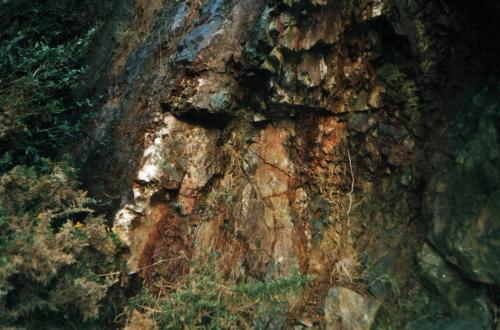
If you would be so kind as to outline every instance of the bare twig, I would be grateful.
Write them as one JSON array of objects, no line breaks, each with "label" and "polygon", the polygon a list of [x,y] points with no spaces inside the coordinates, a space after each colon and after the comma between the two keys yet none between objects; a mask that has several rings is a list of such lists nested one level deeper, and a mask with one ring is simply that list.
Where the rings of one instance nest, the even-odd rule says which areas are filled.
[{"label": "bare twig", "polygon": [[134,273],[135,273],[148,269],[164,262],[168,262],[180,259],[186,258],[186,257],[182,255],[172,258],[159,260],[155,262],[154,263],[144,267],[138,269],[133,272]]},{"label": "bare twig", "polygon": [[347,152],[350,170],[351,180],[351,188],[349,194],[348,192],[349,200],[349,204],[347,212],[347,220],[348,228],[350,228],[350,214],[352,206],[353,197],[354,187],[355,184],[353,171],[351,158],[350,154],[349,145],[347,148]]},{"label": "bare twig", "polygon": [[[186,259],[188,259],[184,256],[182,255],[172,258],[159,260],[155,262],[154,263],[135,270],[128,273],[129,276],[158,265],[159,264],[166,262],[172,261],[185,258]],[[114,272],[98,275],[98,277],[102,277],[120,274],[121,272],[117,271],[119,272]]]}]

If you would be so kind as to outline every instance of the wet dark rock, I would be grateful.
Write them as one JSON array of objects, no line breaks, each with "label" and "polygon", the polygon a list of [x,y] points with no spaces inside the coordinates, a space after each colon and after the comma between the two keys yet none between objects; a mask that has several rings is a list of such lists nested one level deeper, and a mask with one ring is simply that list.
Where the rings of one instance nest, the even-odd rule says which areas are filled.
[{"label": "wet dark rock", "polygon": [[204,1],[200,11],[200,15],[197,21],[194,23],[195,27],[182,39],[178,42],[178,51],[175,58],[176,62],[180,62],[184,61],[191,62],[195,60],[201,50],[207,47],[216,34],[216,32],[221,26],[224,19],[223,14],[223,7],[225,0],[210,0],[208,1]]},{"label": "wet dark rock", "polygon": [[352,118],[349,123],[349,128],[359,133],[365,133],[375,126],[376,124],[376,120],[372,117],[370,116],[366,113],[356,113]]},{"label": "wet dark rock", "polygon": [[227,109],[231,103],[231,96],[230,92],[226,89],[222,89],[217,92],[211,96],[211,102],[210,104],[212,108],[215,112],[221,112]]},{"label": "wet dark rock", "polygon": [[500,176],[498,170],[500,166],[500,144],[498,140],[498,129],[494,123],[500,116],[500,109],[494,92],[484,91],[470,99],[466,110],[456,119],[458,124],[468,128],[461,131],[461,136],[450,135],[450,149],[454,151],[455,160],[446,161],[438,164],[443,170],[434,175],[429,183],[425,206],[432,225],[429,238],[447,260],[460,268],[467,277],[476,281],[496,285],[500,284],[500,258],[498,252],[500,244]]},{"label": "wet dark rock", "polygon": [[469,320],[457,319],[446,319],[444,320],[427,320],[411,324],[408,328],[410,330],[483,330],[486,328],[474,321]]},{"label": "wet dark rock", "polygon": [[397,255],[395,254],[389,254],[381,258],[376,264],[372,266],[366,277],[367,281],[367,288],[370,292],[377,300],[382,301],[390,297],[397,297],[399,293],[399,285],[398,281],[394,276],[394,268],[397,261]]},{"label": "wet dark rock", "polygon": [[259,18],[253,30],[249,39],[245,45],[245,52],[247,59],[251,65],[258,66],[262,63],[267,55],[273,48],[274,42],[274,38],[270,34],[268,29],[273,19],[270,15],[273,7],[266,6]]},{"label": "wet dark rock", "polygon": [[452,324],[456,322],[460,323],[463,319],[484,329],[490,328],[493,322],[493,316],[490,307],[490,302],[485,289],[478,289],[465,281],[456,270],[455,270],[440,256],[431,247],[425,243],[418,255],[418,263],[422,277],[429,286],[445,299],[454,318]]}]

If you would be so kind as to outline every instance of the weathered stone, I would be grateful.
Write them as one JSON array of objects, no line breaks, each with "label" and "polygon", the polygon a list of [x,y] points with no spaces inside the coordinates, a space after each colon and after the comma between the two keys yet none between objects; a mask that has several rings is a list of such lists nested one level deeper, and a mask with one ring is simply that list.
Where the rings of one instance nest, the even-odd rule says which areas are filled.
[{"label": "weathered stone", "polygon": [[450,307],[452,313],[457,320],[467,320],[475,324],[480,324],[482,328],[488,328],[492,325],[493,317],[490,310],[489,301],[485,291],[476,289],[471,286],[462,279],[459,274],[448,265],[428,244],[424,244],[418,256],[418,261],[422,276],[427,283],[446,300]]},{"label": "weathered stone", "polygon": [[466,139],[454,136],[450,137],[450,145],[456,144],[456,162],[444,161],[439,163],[440,167],[446,169],[433,176],[429,183],[425,203],[427,214],[432,223],[430,239],[448,261],[459,267],[467,277],[477,281],[496,285],[500,283],[500,258],[497,253],[500,242],[500,189],[500,176],[497,171],[500,166],[500,147],[497,128],[492,121],[500,116],[500,109],[494,95],[487,92],[477,95],[471,106],[457,120],[460,126],[475,119],[477,125],[462,133]]},{"label": "weathered stone", "polygon": [[183,213],[187,214],[191,212],[196,204],[197,198],[200,191],[208,182],[217,171],[217,161],[215,157],[215,153],[218,133],[197,127],[190,132],[190,134],[187,139],[185,153],[187,157],[185,165],[185,174],[179,192],[179,202],[182,208]]},{"label": "weathered stone", "polygon": [[394,268],[397,261],[397,256],[395,252],[384,256],[372,267],[370,269],[366,277],[368,283],[367,287],[370,292],[377,300],[382,301],[395,297],[399,294],[400,286],[397,279],[394,276]]},{"label": "weathered stone", "polygon": [[325,329],[329,329],[333,330],[337,329],[354,330],[369,330],[374,320],[376,313],[380,306],[380,302],[370,298],[366,298],[355,292],[349,289],[341,287],[335,287],[330,290],[326,299],[324,309],[326,325]]},{"label": "weathered stone", "polygon": [[328,68],[323,57],[321,56],[308,56],[306,55],[303,59],[301,63],[297,66],[298,72],[297,78],[307,87],[313,87],[318,86],[325,77],[327,73]]},{"label": "weathered stone", "polygon": [[273,49],[274,45],[274,39],[271,35],[269,29],[275,29],[270,26],[273,18],[269,15],[273,8],[270,6],[266,6],[262,12],[253,29],[249,39],[245,45],[245,54],[250,63],[254,65],[260,65],[269,52]]},{"label": "weathered stone", "polygon": [[229,106],[231,102],[231,96],[230,92],[226,89],[221,89],[216,93],[211,96],[211,102],[210,104],[213,110],[217,112],[221,112],[227,109]]},{"label": "weathered stone", "polygon": [[288,178],[293,174],[294,168],[286,152],[285,145],[290,133],[284,127],[276,128],[269,125],[262,132],[258,140],[250,146],[247,158],[254,158],[255,166],[254,174],[250,177],[251,184],[247,184],[243,191],[242,209],[241,218],[236,222],[243,236],[250,246],[250,251],[247,260],[251,270],[257,275],[272,278],[277,273],[288,273],[298,269],[296,253],[292,239],[293,233],[293,228],[289,196],[286,196],[290,189]]},{"label": "weathered stone", "polygon": [[407,329],[414,330],[482,330],[486,328],[476,322],[468,320],[456,319],[447,319],[443,320],[429,320],[413,323]]},{"label": "weathered stone", "polygon": [[[200,20],[194,24],[199,25],[191,30],[184,38],[179,41],[178,48],[179,50],[176,55],[176,62],[186,61],[191,62],[195,60],[201,50],[207,47],[216,34],[216,32],[221,26],[223,22],[223,10],[224,0],[212,0],[208,1],[205,1],[200,11]],[[199,24],[204,21],[208,20],[209,21],[202,24]]]},{"label": "weathered stone", "polygon": [[349,128],[357,132],[361,133],[365,133],[369,130],[376,125],[375,118],[371,117],[366,113],[356,113],[352,118],[349,123]]}]

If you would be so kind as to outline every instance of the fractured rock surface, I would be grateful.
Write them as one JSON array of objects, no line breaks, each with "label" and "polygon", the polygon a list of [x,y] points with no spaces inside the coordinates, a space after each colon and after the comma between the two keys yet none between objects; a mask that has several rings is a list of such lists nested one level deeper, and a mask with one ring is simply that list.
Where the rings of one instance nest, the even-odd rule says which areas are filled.
[{"label": "fractured rock surface", "polygon": [[[141,273],[145,281],[182,276],[190,271],[186,259],[203,259],[207,253],[217,252],[230,275],[243,280],[250,277],[265,280],[296,273],[316,276],[292,307],[284,328],[305,327],[340,329],[368,329],[373,326],[425,328],[427,324],[473,324],[479,307],[459,308],[455,292],[474,292],[481,303],[481,326],[492,327],[499,270],[498,154],[499,89],[473,79],[484,72],[494,76],[500,72],[490,55],[496,49],[476,36],[492,28],[470,16],[469,9],[497,15],[499,9],[485,1],[467,5],[447,1],[219,0],[158,2],[156,7],[137,0],[131,9],[137,14],[127,27],[135,38],[118,41],[107,59],[110,64],[101,110],[89,136],[87,170],[91,182],[100,182],[94,190],[115,198],[115,230],[130,247],[129,268],[135,270],[165,259],[173,259]],[[445,280],[439,274],[453,274],[453,282]],[[470,53],[487,54],[476,60]],[[425,309],[434,300],[435,311]],[[473,101],[475,110],[463,105]],[[460,82],[470,78],[467,87]]]}]

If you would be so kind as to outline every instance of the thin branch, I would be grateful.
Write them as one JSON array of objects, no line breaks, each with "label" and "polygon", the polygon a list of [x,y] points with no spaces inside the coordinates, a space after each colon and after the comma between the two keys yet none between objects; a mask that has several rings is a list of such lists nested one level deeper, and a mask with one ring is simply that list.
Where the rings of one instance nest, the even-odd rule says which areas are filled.
[{"label": "thin branch", "polygon": [[348,193],[349,199],[349,204],[347,212],[347,220],[348,228],[350,228],[350,214],[352,206],[353,197],[354,187],[355,184],[353,171],[351,158],[350,154],[349,145],[347,147],[347,152],[349,164],[350,171],[351,177],[351,188],[349,194]]},{"label": "thin branch", "polygon": [[[164,262],[172,261],[183,258],[188,259],[184,256],[177,256],[177,257],[166,259],[159,260],[155,262],[154,263],[135,270],[128,273],[129,277],[131,275],[133,275],[141,271],[148,269]],[[116,271],[118,272],[114,272],[103,274],[98,275],[98,277],[102,277],[114,275],[117,275],[121,273],[120,271]]]},{"label": "thin branch", "polygon": [[[138,269],[133,272],[132,273],[132,274],[135,273],[148,269],[164,262],[177,260],[178,259],[186,258],[187,259],[185,256],[178,256],[176,257],[167,259],[163,259],[155,262],[152,264]],[[129,274],[130,276],[130,273]]]}]

